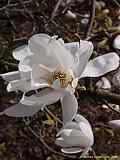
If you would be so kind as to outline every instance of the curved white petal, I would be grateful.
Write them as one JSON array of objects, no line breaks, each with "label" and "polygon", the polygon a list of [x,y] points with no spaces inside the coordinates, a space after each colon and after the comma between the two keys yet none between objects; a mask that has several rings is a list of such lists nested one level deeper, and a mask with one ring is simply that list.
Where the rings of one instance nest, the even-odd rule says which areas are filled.
[{"label": "curved white petal", "polygon": [[46,58],[44,57],[48,55],[48,48],[47,47],[50,40],[50,36],[46,34],[36,34],[34,35],[30,38],[28,42],[28,46],[31,52],[37,55],[40,55],[41,56],[41,60],[42,59]]},{"label": "curved white petal", "polygon": [[82,132],[83,132],[84,136],[86,136],[88,139],[88,146],[92,146],[94,142],[94,138],[91,126],[89,125],[91,124],[85,124],[84,122],[80,122],[79,124]]},{"label": "curved white petal", "polygon": [[5,80],[9,82],[10,81],[11,81],[15,80],[20,79],[20,72],[18,71],[12,71],[14,72],[3,73],[5,74],[0,74],[1,77]]},{"label": "curved white petal", "polygon": [[47,81],[51,78],[52,74],[52,71],[47,67],[41,64],[37,65],[34,65],[32,69],[32,82],[34,83],[38,83],[38,84],[42,82],[43,81],[47,83],[49,82]]},{"label": "curved white petal", "polygon": [[32,54],[28,48],[28,45],[24,45],[19,47],[14,50],[13,51],[13,56],[16,60],[20,60],[19,61],[23,59],[27,56],[33,55]]},{"label": "curved white petal", "polygon": [[22,72],[28,72],[32,71],[32,68],[26,60],[28,57],[31,57],[29,56],[25,58],[19,62],[18,67],[19,71]]},{"label": "curved white petal", "polygon": [[74,94],[72,94],[68,92],[68,94],[67,92],[63,98],[61,98],[62,109],[63,115],[63,120],[64,124],[68,122],[72,121],[75,116],[77,112],[78,107],[78,103],[76,97],[75,98]]},{"label": "curved white petal", "polygon": [[119,56],[115,53],[110,53],[106,54],[102,56],[100,56],[94,59],[89,61],[82,75],[81,74],[81,78],[84,77],[98,77],[103,75],[118,68],[119,64]]},{"label": "curved white petal", "polygon": [[4,114],[11,117],[25,117],[32,116],[40,110],[43,106],[42,105],[38,106],[31,106],[33,105],[30,106],[24,105],[20,103],[12,106],[0,113],[0,115],[4,115]]},{"label": "curved white petal", "polygon": [[120,128],[120,120],[111,120],[113,121],[109,121],[109,125],[114,128]]},{"label": "curved white petal", "polygon": [[65,146],[64,141],[65,140],[61,137],[60,137],[56,139],[55,144],[56,144],[62,147]]},{"label": "curved white petal", "polygon": [[75,122],[71,121],[73,122],[69,122],[65,124],[64,125],[57,134],[56,137],[59,137],[62,133],[64,128],[65,129],[71,129],[80,130],[80,126]]},{"label": "curved white petal", "polygon": [[82,152],[81,148],[77,147],[72,147],[74,148],[70,147],[72,148],[63,148],[60,150],[64,153],[69,154],[73,154],[77,153]]},{"label": "curved white petal", "polygon": [[69,129],[63,129],[62,133],[61,134],[61,135],[64,140],[65,146],[65,148],[67,144],[67,147],[73,147],[71,146],[77,147],[81,147],[79,148],[84,149],[90,145],[90,141],[86,135],[82,134],[84,133],[79,130]]},{"label": "curved white petal", "polygon": [[30,96],[25,96],[21,99],[20,103],[24,104],[35,105],[42,105],[40,104],[48,105],[52,104],[58,101],[61,97],[63,93],[52,89],[50,88],[45,88],[47,89],[43,89],[40,93]]},{"label": "curved white petal", "polygon": [[49,37],[48,35],[44,34],[37,34],[33,36],[32,36],[29,41],[29,47],[31,51],[31,52],[35,53],[39,58],[40,56],[39,60],[39,64],[42,64],[47,66],[51,68],[53,66],[55,67],[59,65],[63,65],[63,66],[68,68],[72,66],[73,64],[73,58],[66,49],[61,43],[61,42],[54,37]]},{"label": "curved white petal", "polygon": [[22,80],[16,80],[9,82],[9,84],[7,86],[7,91],[9,92],[14,91],[18,91],[19,90],[25,92],[30,90],[31,86],[31,85],[30,81]]},{"label": "curved white petal", "polygon": [[81,75],[85,68],[85,66],[86,66],[89,59],[93,51],[93,44],[91,42],[87,41],[85,41],[81,40],[80,43],[79,47],[76,52],[76,59],[79,59],[75,61],[77,62],[78,61],[78,63],[76,63],[73,67],[73,71],[75,75],[76,78],[80,78]]},{"label": "curved white petal", "polygon": [[73,57],[66,48],[62,45],[61,44],[58,40],[51,40],[51,43],[50,41],[48,48],[49,46],[50,52],[49,54],[53,54],[53,58],[56,57],[56,59],[60,65],[63,65],[67,70],[67,68],[71,68],[72,67],[74,62]]},{"label": "curved white petal", "polygon": [[81,150],[81,148],[77,147],[72,147],[74,148],[70,147],[72,148],[63,148],[60,150],[64,153],[69,154],[73,154],[81,152],[83,153],[79,156],[85,156],[88,152],[90,148],[88,148]]},{"label": "curved white petal", "polygon": [[74,62],[77,63],[79,62],[78,55],[77,57],[78,51],[80,48],[80,43],[78,42],[72,42],[70,43],[65,43],[64,45],[66,49],[70,52],[70,55],[71,53],[74,59]]},{"label": "curved white petal", "polygon": [[40,84],[37,85],[37,84],[32,85],[30,80],[16,80],[9,82],[9,83],[7,87],[8,92],[14,91],[18,91],[19,90],[25,92],[32,90],[39,89],[39,88],[48,87],[48,84],[44,83]]},{"label": "curved white petal", "polygon": [[80,114],[76,114],[74,118],[77,123],[81,122],[85,122],[83,123],[90,125],[89,121],[83,116]]},{"label": "curved white petal", "polygon": [[77,87],[78,82],[78,78],[74,79],[73,79],[72,83],[72,87],[75,88]]},{"label": "curved white petal", "polygon": [[31,80],[31,71],[30,70],[28,71],[21,71],[20,74],[22,80]]},{"label": "curved white petal", "polygon": [[75,118],[74,118],[77,123],[78,123],[81,130],[85,136],[89,139],[89,144],[90,142],[89,146],[92,146],[94,142],[94,138],[91,126],[89,122],[86,118],[79,114],[76,114]]},{"label": "curved white petal", "polygon": [[24,58],[23,61],[20,61],[19,66],[20,70],[22,67],[20,66],[26,66],[31,69],[34,65],[39,65],[40,64],[44,65],[49,68],[53,70],[59,65],[58,61],[54,60],[56,59],[50,56],[45,56],[44,54],[44,59],[41,58],[41,56],[36,54],[36,55],[29,56]]},{"label": "curved white petal", "polygon": [[89,146],[92,146],[94,142],[94,137],[93,133],[92,128],[89,122],[86,118],[79,114],[76,114],[75,118],[74,118],[77,123],[78,123],[80,128],[83,133],[89,140]]}]

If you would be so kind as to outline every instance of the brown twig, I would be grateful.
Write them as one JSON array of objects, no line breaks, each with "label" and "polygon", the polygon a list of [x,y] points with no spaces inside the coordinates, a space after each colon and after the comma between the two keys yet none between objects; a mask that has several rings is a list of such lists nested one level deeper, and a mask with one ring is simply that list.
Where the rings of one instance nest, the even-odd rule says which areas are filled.
[{"label": "brown twig", "polygon": [[59,7],[63,0],[58,0],[57,4],[56,4],[54,9],[53,10],[52,14],[51,15],[51,20],[53,20],[56,15],[56,13]]},{"label": "brown twig", "polygon": [[44,107],[44,110],[52,117],[61,124],[63,125],[63,122],[57,117],[46,107]]},{"label": "brown twig", "polygon": [[7,12],[7,8],[4,12],[5,12],[6,16],[8,19],[14,31],[17,32],[17,29],[14,23],[11,19],[8,11]]},{"label": "brown twig", "polygon": [[3,60],[1,60],[1,63],[14,67],[18,67],[18,64],[17,64]]},{"label": "brown twig", "polygon": [[[7,10],[5,9],[15,7],[19,6],[19,3],[15,3],[13,4],[9,4],[0,8],[0,11]],[[29,1],[25,1],[22,3],[27,4],[31,3],[31,0],[27,0]]]},{"label": "brown twig", "polygon": [[120,111],[115,109],[110,105],[109,104],[108,102],[104,100],[104,102],[108,107],[108,108],[117,113],[120,114]]},{"label": "brown twig", "polygon": [[119,7],[120,7],[120,3],[116,0],[113,0],[115,4]]},{"label": "brown twig", "polygon": [[102,101],[104,100],[110,103],[115,104],[116,104],[120,105],[120,95],[114,93],[108,92],[110,91],[100,90],[81,90],[80,93],[82,96],[87,96],[91,97],[95,99],[99,99],[97,100]]},{"label": "brown twig", "polygon": [[92,28],[95,16],[95,0],[91,0],[92,6],[91,7],[90,18],[88,23],[87,28],[85,35],[85,39],[87,40],[89,38]]},{"label": "brown twig", "polygon": [[25,3],[21,0],[19,0],[19,1],[23,7],[25,14],[26,12],[33,21],[34,19],[34,17],[32,13],[30,13],[30,11],[26,8]]}]

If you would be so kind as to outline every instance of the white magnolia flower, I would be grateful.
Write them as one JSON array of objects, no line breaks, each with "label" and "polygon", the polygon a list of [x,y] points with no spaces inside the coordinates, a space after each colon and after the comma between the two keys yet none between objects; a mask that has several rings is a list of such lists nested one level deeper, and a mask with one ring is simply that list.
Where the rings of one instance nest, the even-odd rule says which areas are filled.
[{"label": "white magnolia flower", "polygon": [[103,77],[96,83],[96,87],[99,89],[111,89],[111,84],[109,80],[105,77]]},{"label": "white magnolia flower", "polygon": [[37,112],[46,105],[52,104],[60,99],[62,104],[63,112],[63,121],[66,122],[71,121],[74,117],[77,111],[78,106],[77,101],[74,95],[74,92],[77,85],[78,79],[85,77],[97,77],[116,69],[119,65],[119,58],[116,53],[109,53],[98,57],[92,60],[88,61],[93,51],[93,46],[91,42],[87,41],[80,40],[80,42],[66,43],[61,39],[59,39],[55,36],[51,37],[46,34],[36,34],[29,39],[28,44],[18,48],[14,50],[13,55],[14,58],[20,61],[18,67],[19,71],[7,73],[1,76],[9,82],[8,87],[7,86],[8,91],[13,91],[20,90],[25,93],[31,90],[35,90],[41,88],[46,88],[40,92],[28,97],[24,94],[19,104],[5,110],[0,114],[5,114],[9,116],[21,116],[19,117],[27,116],[31,116]]},{"label": "white magnolia flower", "polygon": [[88,154],[87,153],[93,144],[94,142],[94,138],[91,126],[88,121],[89,120],[85,119],[82,115],[77,114],[75,118],[75,122],[72,122],[74,121],[65,124],[62,129],[58,132],[57,136],[58,138],[56,140],[56,144],[62,147],[61,151],[65,153],[71,154],[75,153],[82,152],[82,156],[86,154]]}]

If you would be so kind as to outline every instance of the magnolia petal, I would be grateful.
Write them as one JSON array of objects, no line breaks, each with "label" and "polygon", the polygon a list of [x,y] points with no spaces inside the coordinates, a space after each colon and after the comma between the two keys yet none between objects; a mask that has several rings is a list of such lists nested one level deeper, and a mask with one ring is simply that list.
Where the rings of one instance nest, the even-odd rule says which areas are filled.
[{"label": "magnolia petal", "polygon": [[38,64],[42,64],[50,68],[56,68],[56,67],[58,64],[58,62],[54,56],[53,57],[51,52],[51,54],[49,54],[50,50],[48,49],[48,45],[50,41],[51,37],[46,34],[37,34],[33,36],[32,36],[29,41],[29,49],[32,50],[30,51],[34,53],[34,55],[29,57],[26,57],[26,59],[24,59],[23,64],[27,64],[27,65],[31,66],[35,64],[37,65]]},{"label": "magnolia petal", "polygon": [[19,62],[18,67],[20,72],[28,72],[32,71],[32,69],[28,62],[26,62],[26,59],[32,56],[29,56],[27,57],[26,58]]},{"label": "magnolia petal", "polygon": [[85,135],[88,139],[87,145],[90,146],[92,146],[94,142],[94,138],[91,126],[90,127],[90,123],[89,125],[82,122],[80,122],[80,126],[82,133],[83,131],[84,137]]},{"label": "magnolia petal", "polygon": [[[32,86],[30,80],[16,80],[9,82],[9,83],[7,87],[7,91],[9,92],[14,91],[18,91],[19,90],[25,92],[32,90],[34,90],[42,87],[39,86],[41,85],[37,86]],[[43,85],[42,86],[43,88]]]},{"label": "magnolia petal", "polygon": [[47,67],[41,64],[37,65],[34,65],[32,71],[32,82],[35,83],[41,83],[43,81],[47,83],[48,85],[48,81],[52,75],[52,71]]},{"label": "magnolia petal", "polygon": [[41,59],[44,59],[44,55],[45,57],[48,53],[47,46],[50,40],[50,36],[46,34],[36,34],[34,35],[29,39],[28,44],[29,48],[31,52],[37,55],[38,54],[39,55],[40,53]]},{"label": "magnolia petal", "polygon": [[80,114],[76,114],[74,118],[74,119],[77,123],[82,122],[83,122],[88,125],[90,125],[89,121],[83,116]]},{"label": "magnolia petal", "polygon": [[60,137],[56,139],[55,144],[61,146],[61,147],[66,146],[67,148],[67,145],[65,145],[64,140],[62,137]]},{"label": "magnolia petal", "polygon": [[73,71],[75,75],[76,78],[80,78],[81,75],[84,70],[87,63],[93,51],[93,44],[91,42],[87,41],[85,41],[81,40],[79,45],[79,49],[78,47],[76,55],[78,59],[78,63],[75,63],[77,64],[73,66]]},{"label": "magnolia petal", "polygon": [[81,74],[81,78],[84,77],[98,77],[103,75],[118,68],[119,64],[119,56],[115,53],[111,52],[113,53],[109,53],[102,56],[100,56],[94,59],[89,61],[82,75]]},{"label": "magnolia petal", "polygon": [[[83,150],[79,147],[76,147],[72,148],[71,146],[71,149],[68,144],[65,144],[64,139],[61,137],[60,137],[56,139],[55,144],[62,147],[65,147],[60,150],[65,153],[77,153],[82,151]],[[69,148],[67,148],[68,146]],[[73,150],[72,151],[72,149],[73,149]],[[73,152],[73,151],[74,151],[75,152]]]},{"label": "magnolia petal", "polygon": [[62,45],[61,44],[58,40],[52,40],[49,44],[49,48],[51,52],[51,55],[52,53],[54,58],[55,56],[59,64],[65,67],[66,69],[72,67],[74,63],[74,61],[73,57],[66,48]]},{"label": "magnolia petal", "polygon": [[76,114],[75,118],[74,118],[77,123],[78,123],[82,133],[88,138],[89,142],[88,141],[90,147],[91,146],[92,146],[94,142],[94,136],[92,130],[92,128],[89,122],[86,118],[79,114]]},{"label": "magnolia petal", "polygon": [[67,144],[67,147],[74,147],[72,146],[77,147],[81,147],[79,148],[83,149],[89,146],[90,145],[89,140],[83,133],[84,132],[79,131],[81,130],[69,129],[63,129],[61,133],[61,137],[63,138],[65,146],[62,147],[66,147]]},{"label": "magnolia petal", "polygon": [[120,120],[111,120],[113,121],[109,121],[109,125],[114,128],[120,128]]},{"label": "magnolia petal", "polygon": [[50,87],[50,86],[46,81],[41,79],[39,82],[40,83],[37,83],[31,82],[31,85],[33,89],[38,89],[43,88]]},{"label": "magnolia petal", "polygon": [[74,96],[75,95],[68,92],[65,96],[61,98],[62,109],[63,113],[63,120],[64,124],[70,121],[72,121],[76,114],[77,113],[78,105],[76,97]]},{"label": "magnolia petal", "polygon": [[58,61],[54,58],[50,56],[45,56],[44,54],[44,59],[40,57],[42,56],[39,55],[31,55],[33,56],[29,56],[23,59],[24,60],[19,63],[19,68],[22,68],[22,66],[26,66],[31,69],[34,65],[39,65],[40,64],[44,65],[49,68],[53,70],[59,65]]},{"label": "magnolia petal", "polygon": [[20,72],[18,71],[12,71],[14,72],[3,73],[5,74],[0,74],[1,77],[5,80],[9,82],[10,81],[11,81],[15,80],[20,79]]},{"label": "magnolia petal", "polygon": [[22,46],[21,46],[17,48],[13,51],[13,56],[16,60],[20,60],[19,61],[23,59],[27,56],[31,55],[33,54],[29,51],[28,46],[29,45],[24,45]]},{"label": "magnolia petal", "polygon": [[22,80],[30,80],[31,78],[31,71],[30,70],[26,71],[28,70],[24,71],[26,70],[22,71],[21,70],[20,75]]},{"label": "magnolia petal", "polygon": [[32,116],[40,110],[43,106],[42,105],[38,106],[30,106],[24,105],[20,103],[15,105],[14,105],[11,107],[10,107],[2,112],[1,111],[0,115],[4,115],[4,114],[11,117],[27,117]]},{"label": "magnolia petal", "polygon": [[29,96],[24,96],[20,102],[23,104],[41,105],[41,104],[48,105],[52,104],[56,102],[61,98],[62,94],[62,92],[57,91],[50,88],[47,88],[43,90],[39,93],[28,97]]},{"label": "magnolia petal", "polygon": [[70,43],[64,43],[65,48],[70,51],[70,52],[73,56],[77,56],[76,55],[80,47],[80,43],[78,42],[72,42]]},{"label": "magnolia petal", "polygon": [[54,64],[54,67],[58,65],[63,65],[63,66],[68,68],[69,67],[73,65],[73,59],[72,55],[70,55],[66,48],[61,43],[60,41],[55,38],[57,37],[49,37],[48,35],[44,34],[37,34],[33,36],[32,36],[29,41],[29,47],[31,51],[40,57],[39,64],[47,65],[47,66],[51,68],[51,64],[53,66]]},{"label": "magnolia petal", "polygon": [[81,148],[77,147],[71,148],[73,147],[69,148],[62,148],[61,151],[66,154],[73,154],[77,153],[82,152]]},{"label": "magnolia petal", "polygon": [[[62,135],[63,129],[71,129],[80,130],[80,126],[75,122],[71,121],[73,122],[69,122],[65,124],[64,125],[57,134],[56,137],[60,137],[58,136]],[[69,130],[69,132],[70,132],[70,131]]]},{"label": "magnolia petal", "polygon": [[28,86],[28,82],[26,86],[25,87],[26,82],[21,80],[15,80],[10,82],[9,83],[7,86],[7,91],[9,92],[16,91],[20,90],[25,92],[26,88],[23,88]]}]

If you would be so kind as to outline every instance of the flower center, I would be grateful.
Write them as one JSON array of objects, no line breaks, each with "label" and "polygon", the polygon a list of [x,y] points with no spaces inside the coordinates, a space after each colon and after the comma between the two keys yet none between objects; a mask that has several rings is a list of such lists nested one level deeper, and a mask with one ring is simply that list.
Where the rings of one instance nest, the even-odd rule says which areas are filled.
[{"label": "flower center", "polygon": [[54,71],[53,74],[52,78],[53,76],[53,81],[58,80],[60,81],[60,84],[61,88],[66,88],[70,83],[70,86],[73,79],[71,75],[70,74],[66,74],[65,72],[58,70],[60,71]]}]

